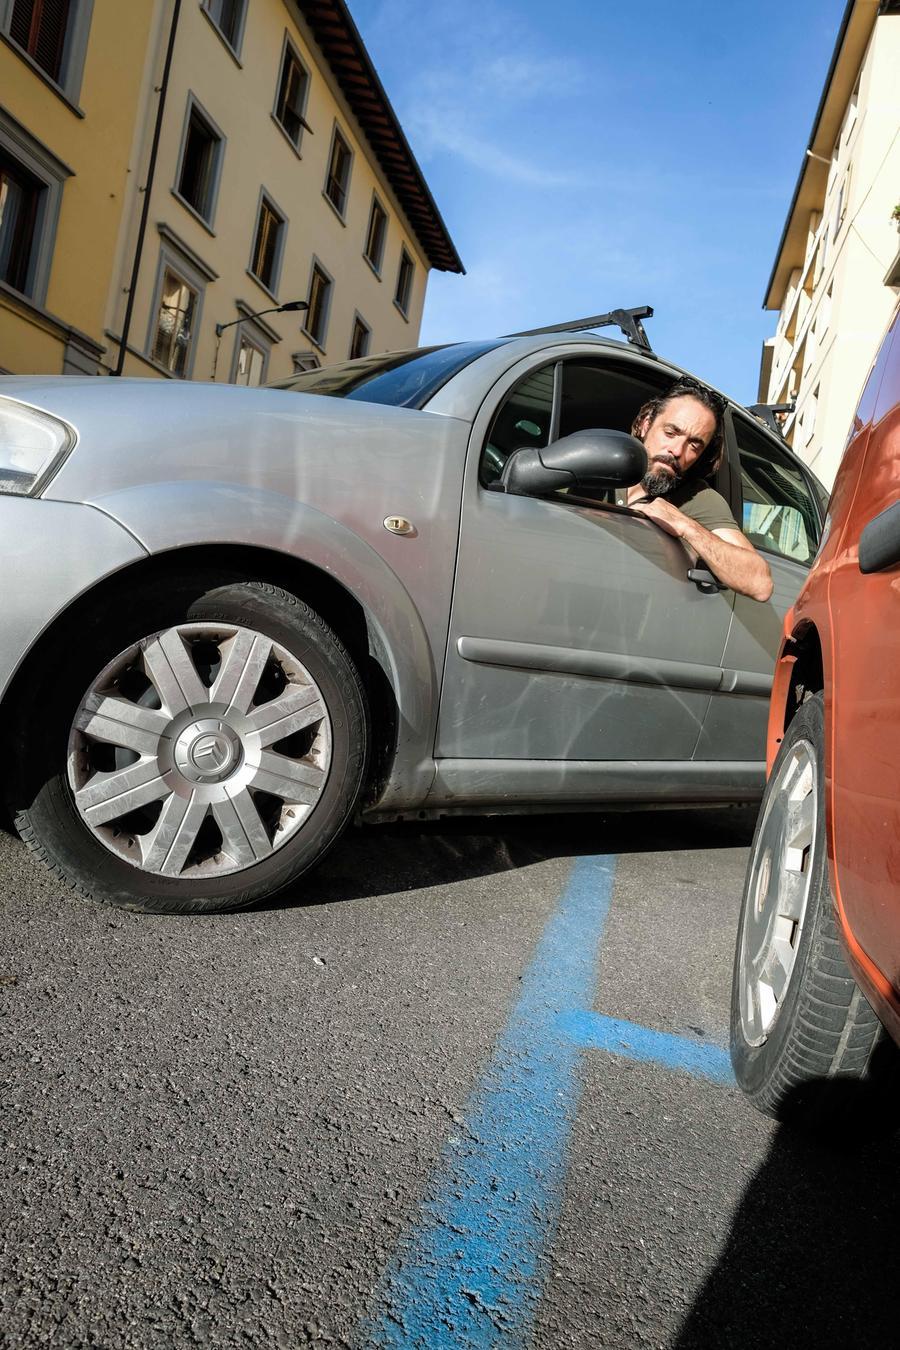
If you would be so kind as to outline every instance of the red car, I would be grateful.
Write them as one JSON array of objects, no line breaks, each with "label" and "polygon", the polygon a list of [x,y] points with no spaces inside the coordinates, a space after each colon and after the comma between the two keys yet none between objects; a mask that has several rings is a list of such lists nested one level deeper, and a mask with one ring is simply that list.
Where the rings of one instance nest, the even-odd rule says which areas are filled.
[{"label": "red car", "polygon": [[822,1128],[851,1106],[865,1108],[883,1100],[885,1086],[900,1083],[900,1058],[891,1040],[900,1042],[900,515],[900,313],[898,309],[865,387],[831,498],[819,553],[795,606],[786,616],[771,700],[768,737],[768,780],[748,866],[736,951],[732,997],[731,1054],[737,1081],[752,1102],[767,1114]]}]

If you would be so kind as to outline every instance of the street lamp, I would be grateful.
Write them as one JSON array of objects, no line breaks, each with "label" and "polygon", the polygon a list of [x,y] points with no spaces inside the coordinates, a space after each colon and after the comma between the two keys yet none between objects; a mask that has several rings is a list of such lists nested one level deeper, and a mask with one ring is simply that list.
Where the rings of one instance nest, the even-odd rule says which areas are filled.
[{"label": "street lamp", "polygon": [[273,313],[294,312],[308,309],[308,301],[293,301],[250,314],[245,314],[234,320],[227,323],[215,323],[216,342],[211,379],[215,380],[221,336],[224,331],[233,326]]}]

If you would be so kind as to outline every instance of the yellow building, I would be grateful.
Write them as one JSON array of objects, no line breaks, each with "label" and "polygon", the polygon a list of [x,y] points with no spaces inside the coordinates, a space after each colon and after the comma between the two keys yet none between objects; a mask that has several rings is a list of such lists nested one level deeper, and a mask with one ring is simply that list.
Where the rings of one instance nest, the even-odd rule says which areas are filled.
[{"label": "yellow building", "polygon": [[[17,294],[22,269],[3,286],[0,305],[54,309],[70,323],[79,315],[99,373],[261,382],[350,356],[416,345],[430,267],[462,272],[460,260],[343,0],[128,0],[68,0],[69,23],[82,25],[85,52],[79,158],[68,148],[75,175],[63,187],[59,227],[45,264],[50,288],[25,300]],[[16,120],[60,156],[45,116],[46,72],[36,72],[23,44],[24,25],[15,30],[6,16],[0,81],[11,63],[38,88],[25,88]],[[23,347],[3,313],[0,363],[11,370],[61,370],[61,347]],[[68,197],[83,164],[85,173],[99,160],[116,196],[117,214],[98,248],[93,220],[99,165],[67,217]],[[94,123],[94,86],[112,75],[119,92],[103,90],[110,116]],[[5,11],[39,11],[42,0],[0,0],[0,20]],[[262,314],[293,302],[308,303],[308,310]],[[89,289],[92,303],[85,307],[79,287]]]},{"label": "yellow building", "polygon": [[154,0],[131,0],[125,5],[106,0],[45,4],[38,0],[0,0],[0,370],[96,374],[108,352],[104,331],[111,276],[110,262],[117,250],[131,168],[132,142],[155,7]]},{"label": "yellow building", "polygon": [[775,335],[764,344],[759,393],[760,402],[796,405],[784,425],[786,439],[826,485],[833,481],[861,389],[900,290],[900,223],[894,214],[900,200],[900,4],[895,0],[848,0],[843,19],[768,286],[763,306],[780,312]]}]

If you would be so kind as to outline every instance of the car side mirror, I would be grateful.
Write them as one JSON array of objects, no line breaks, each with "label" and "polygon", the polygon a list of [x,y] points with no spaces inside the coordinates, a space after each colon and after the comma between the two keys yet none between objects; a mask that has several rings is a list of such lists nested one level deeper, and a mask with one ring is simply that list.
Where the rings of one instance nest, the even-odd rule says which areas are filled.
[{"label": "car side mirror", "polygon": [[629,434],[609,429],[591,429],[577,432],[553,442],[545,447],[524,447],[513,452],[506,461],[497,486],[510,495],[539,496],[565,488],[577,493],[630,486],[640,481],[647,470],[647,455],[642,443]]}]

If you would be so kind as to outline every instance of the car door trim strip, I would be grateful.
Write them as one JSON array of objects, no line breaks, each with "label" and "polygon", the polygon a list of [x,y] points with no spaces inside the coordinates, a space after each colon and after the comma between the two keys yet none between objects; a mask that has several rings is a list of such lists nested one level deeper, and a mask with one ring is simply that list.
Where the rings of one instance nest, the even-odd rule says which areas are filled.
[{"label": "car door trim strip", "polygon": [[460,658],[474,663],[533,670],[542,672],[675,688],[768,696],[772,683],[772,676],[693,663],[640,658],[635,656],[505,640],[462,636],[456,641]]}]

